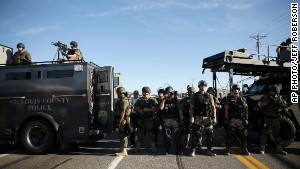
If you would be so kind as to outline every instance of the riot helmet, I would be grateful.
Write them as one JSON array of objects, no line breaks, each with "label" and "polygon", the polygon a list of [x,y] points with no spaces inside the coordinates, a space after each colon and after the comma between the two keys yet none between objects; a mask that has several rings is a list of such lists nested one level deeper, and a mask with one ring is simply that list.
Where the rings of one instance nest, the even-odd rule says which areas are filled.
[{"label": "riot helmet", "polygon": [[231,89],[232,91],[237,89],[238,90],[240,91],[240,89],[239,85],[235,84],[234,83]]},{"label": "riot helmet", "polygon": [[162,88],[159,88],[158,91],[158,95],[160,93],[164,93],[166,91]]},{"label": "riot helmet", "polygon": [[280,93],[280,89],[278,85],[274,85],[272,86],[271,86],[269,90],[270,92],[274,92],[278,94]]},{"label": "riot helmet", "polygon": [[207,82],[203,80],[202,80],[198,82],[198,87],[200,87],[202,85],[207,86]]},{"label": "riot helmet", "polygon": [[165,89],[165,93],[173,93],[174,91],[172,87],[170,86],[166,88]]},{"label": "riot helmet", "polygon": [[143,87],[142,90],[142,92],[149,93],[151,93],[151,89],[148,87]]},{"label": "riot helmet", "polygon": [[78,45],[76,41],[71,41],[70,43],[71,47],[73,45],[77,47]]},{"label": "riot helmet", "polygon": [[21,48],[25,49],[25,45],[22,43],[18,43],[17,46],[17,48]]},{"label": "riot helmet", "polygon": [[214,88],[212,87],[210,87],[206,90],[208,91],[212,91],[214,94]]},{"label": "riot helmet", "polygon": [[188,89],[188,93],[189,92],[195,93],[196,91],[194,87],[188,87],[187,91]]},{"label": "riot helmet", "polygon": [[126,91],[124,87],[118,87],[117,90],[117,94],[127,93],[126,92]]}]

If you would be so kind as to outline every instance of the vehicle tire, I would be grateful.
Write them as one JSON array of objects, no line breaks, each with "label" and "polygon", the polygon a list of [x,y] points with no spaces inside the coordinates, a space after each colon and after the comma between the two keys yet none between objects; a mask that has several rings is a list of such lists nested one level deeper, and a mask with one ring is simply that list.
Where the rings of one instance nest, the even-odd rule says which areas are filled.
[{"label": "vehicle tire", "polygon": [[[281,129],[280,127],[281,144],[282,147],[286,147],[290,145],[294,140],[296,136],[296,129],[294,124],[288,117],[284,116],[283,115],[280,119],[280,123]],[[269,145],[273,145],[275,146],[274,138],[272,133],[269,133],[268,142]]]},{"label": "vehicle tire", "polygon": [[22,133],[21,138],[23,145],[28,152],[34,154],[44,154],[50,151],[54,146],[56,141],[55,137],[55,133],[53,127],[47,121],[43,120],[35,120],[28,122],[24,127]]}]

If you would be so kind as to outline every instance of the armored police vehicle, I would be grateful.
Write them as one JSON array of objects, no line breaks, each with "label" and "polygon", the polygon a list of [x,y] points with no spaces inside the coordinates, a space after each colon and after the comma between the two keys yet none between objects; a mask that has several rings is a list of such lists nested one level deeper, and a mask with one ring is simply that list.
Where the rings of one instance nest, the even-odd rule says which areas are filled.
[{"label": "armored police vehicle", "polygon": [[[217,72],[225,72],[229,73],[229,77],[230,89],[232,85],[234,75],[259,77],[259,79],[254,82],[243,95],[247,100],[249,111],[249,120],[253,130],[260,132],[262,127],[262,112],[258,105],[258,101],[264,94],[268,94],[270,86],[277,84],[281,90],[280,94],[285,98],[288,104],[288,111],[281,111],[281,138],[282,146],[288,146],[295,139],[296,131],[300,129],[299,125],[300,123],[300,111],[298,105],[291,103],[291,62],[285,62],[279,63],[273,58],[267,55],[264,59],[260,60],[259,55],[257,60],[255,59],[253,54],[248,54],[243,51],[233,50],[227,50],[220,53],[203,59],[203,63],[202,67],[205,69],[211,69],[213,76],[213,85],[216,90],[217,86]],[[275,140],[270,135],[269,140]],[[223,112],[219,112],[221,118]],[[223,119],[218,119],[218,121],[223,121]]]},{"label": "armored police vehicle", "polygon": [[[112,131],[113,124],[113,109],[114,87],[114,76],[114,69],[110,66],[101,67],[91,62],[61,62],[51,61],[49,62],[38,62],[27,65],[16,65],[2,64],[0,67],[0,143],[9,143],[13,144],[21,142],[28,152],[38,154],[45,153],[51,150],[58,143],[79,143],[97,140]],[[10,56],[6,54],[12,54],[12,49],[5,46],[1,45],[1,58],[7,57],[4,63],[8,60]]]}]

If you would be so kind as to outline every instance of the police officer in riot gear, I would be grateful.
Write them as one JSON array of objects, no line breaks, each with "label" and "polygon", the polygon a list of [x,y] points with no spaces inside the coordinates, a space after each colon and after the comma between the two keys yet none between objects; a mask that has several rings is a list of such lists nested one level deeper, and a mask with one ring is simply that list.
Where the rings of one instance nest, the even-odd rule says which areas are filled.
[{"label": "police officer in riot gear", "polygon": [[217,110],[221,109],[221,105],[218,99],[215,94],[215,91],[213,87],[209,87],[207,90],[207,93],[211,94],[212,95],[213,95],[215,105],[216,109]]},{"label": "police officer in riot gear", "polygon": [[216,111],[213,96],[205,91],[206,85],[207,87],[207,82],[203,80],[202,80],[198,82],[198,85],[199,91],[193,94],[191,99],[190,110],[190,122],[192,126],[192,133],[191,156],[195,156],[196,146],[196,141],[201,140],[203,132],[205,132],[207,137],[207,151],[208,155],[212,156],[216,156],[216,153],[213,151],[212,146],[213,127],[216,123]]},{"label": "police officer in riot gear", "polygon": [[280,115],[281,117],[280,111],[283,109],[287,109],[287,105],[285,100],[284,100],[282,96],[279,95],[280,91],[280,89],[278,85],[272,85],[269,90],[269,94],[262,96],[262,97],[259,102],[259,105],[263,111],[264,117],[263,127],[261,135],[261,141],[260,139],[261,144],[260,153],[263,154],[265,153],[265,147],[267,140],[267,136],[269,132],[271,129],[275,140],[276,147],[276,151],[278,154],[285,155],[288,153],[281,149],[280,127]]},{"label": "police officer in riot gear", "polygon": [[67,60],[78,61],[82,61],[83,59],[82,53],[81,53],[80,49],[76,48],[78,47],[78,43],[75,41],[71,41],[70,43],[71,49],[68,49],[67,53],[64,52],[66,52],[65,50],[62,54],[66,56],[69,59]]},{"label": "police officer in riot gear", "polygon": [[165,89],[165,97],[160,104],[159,107],[160,110],[163,110],[164,132],[165,154],[168,155],[170,151],[171,142],[172,134],[174,134],[175,143],[176,147],[176,155],[180,155],[182,154],[181,143],[181,136],[180,123],[179,123],[182,119],[182,113],[181,106],[178,99],[174,97],[174,92],[173,88],[170,86]]},{"label": "police officer in riot gear", "polygon": [[137,131],[138,135],[134,152],[138,152],[141,146],[142,141],[144,133],[144,128],[148,134],[153,153],[156,153],[155,136],[153,130],[153,115],[158,109],[158,104],[156,100],[150,96],[151,91],[149,87],[143,87],[142,90],[142,95],[144,96],[139,98],[134,105],[134,109],[138,114],[138,127]]},{"label": "police officer in riot gear", "polygon": [[25,45],[22,43],[18,43],[17,46],[18,51],[14,53],[14,54],[10,60],[10,64],[17,65],[31,64],[32,60],[31,62],[31,56],[29,52],[25,50]]},{"label": "police officer in riot gear", "polygon": [[247,148],[247,138],[248,130],[247,132],[248,126],[248,106],[245,98],[239,95],[240,89],[240,87],[236,84],[234,84],[231,89],[233,95],[226,97],[225,106],[225,124],[228,130],[227,132],[226,143],[226,155],[230,155],[231,145],[232,138],[236,131],[238,131],[241,135],[241,141],[245,156],[246,155],[250,155],[250,154]]},{"label": "police officer in riot gear", "polygon": [[128,133],[127,126],[130,122],[130,112],[129,101],[127,97],[126,98],[126,93],[125,88],[121,87],[117,88],[118,100],[116,107],[119,117],[118,124],[119,130],[120,144],[121,144],[119,153],[116,153],[117,156],[126,156],[127,154],[126,148],[128,143]]},{"label": "police officer in riot gear", "polygon": [[184,144],[183,142],[184,147],[188,147],[190,139],[190,125],[189,121],[190,117],[189,109],[191,100],[191,96],[195,93],[195,88],[193,87],[188,86],[187,91],[188,91],[187,96],[183,98],[180,102],[182,106],[183,116],[182,132],[183,140]]},{"label": "police officer in riot gear", "polygon": [[[155,140],[157,146],[158,143],[158,137],[160,125],[163,129],[163,110],[158,109],[158,110],[154,115],[154,122],[153,129],[155,136]],[[159,88],[161,89],[158,89],[158,97],[156,99],[158,103],[159,106],[160,104],[164,98],[164,94],[165,92],[163,88]]]}]

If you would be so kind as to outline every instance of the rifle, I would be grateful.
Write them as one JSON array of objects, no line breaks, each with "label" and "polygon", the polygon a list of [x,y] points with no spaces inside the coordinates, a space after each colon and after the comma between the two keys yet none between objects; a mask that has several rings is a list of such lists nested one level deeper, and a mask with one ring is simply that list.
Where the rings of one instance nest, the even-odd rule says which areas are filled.
[{"label": "rifle", "polygon": [[67,45],[63,43],[62,43],[59,41],[56,42],[52,42],[51,44],[59,48],[57,49],[58,55],[58,59],[56,60],[61,60],[59,53],[59,52],[64,56],[66,56],[66,52],[71,49],[67,48]]}]

